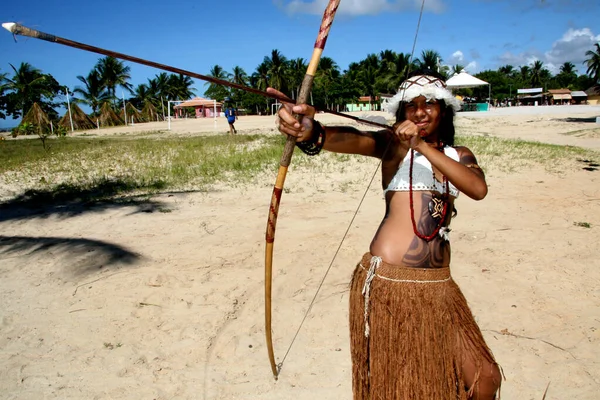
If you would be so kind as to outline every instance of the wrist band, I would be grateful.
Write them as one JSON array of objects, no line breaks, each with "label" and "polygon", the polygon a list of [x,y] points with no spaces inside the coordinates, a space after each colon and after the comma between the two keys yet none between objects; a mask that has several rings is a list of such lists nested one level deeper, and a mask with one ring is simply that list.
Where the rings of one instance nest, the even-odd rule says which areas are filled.
[{"label": "wrist band", "polygon": [[313,121],[313,130],[311,138],[308,140],[300,142],[296,142],[296,145],[301,151],[310,156],[314,156],[319,154],[323,147],[325,140],[325,130],[322,124],[317,121]]}]

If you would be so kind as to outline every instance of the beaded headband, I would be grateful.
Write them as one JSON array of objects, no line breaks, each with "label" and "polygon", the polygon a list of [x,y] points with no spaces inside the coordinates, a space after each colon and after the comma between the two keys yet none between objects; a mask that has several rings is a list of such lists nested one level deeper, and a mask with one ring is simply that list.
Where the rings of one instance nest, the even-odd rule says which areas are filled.
[{"label": "beaded headband", "polygon": [[447,88],[443,80],[432,76],[424,75],[419,75],[406,79],[401,85],[396,95],[390,99],[388,109],[389,112],[395,115],[401,102],[411,102],[415,97],[423,96],[428,100],[436,99],[442,100],[456,112],[460,110],[461,104],[459,100],[455,98]]}]

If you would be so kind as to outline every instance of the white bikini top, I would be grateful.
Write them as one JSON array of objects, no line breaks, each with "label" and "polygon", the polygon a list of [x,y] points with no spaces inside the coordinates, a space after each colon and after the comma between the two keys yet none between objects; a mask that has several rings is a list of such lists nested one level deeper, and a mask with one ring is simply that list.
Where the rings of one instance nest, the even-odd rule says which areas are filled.
[{"label": "white bikini top", "polygon": [[[421,154],[415,151],[414,154],[415,156],[413,166],[413,185],[412,189],[415,191],[435,191],[441,193],[445,193],[445,185],[434,178],[431,164],[427,158]],[[410,160],[412,152],[409,150],[400,165],[395,175],[384,192],[384,196],[389,191],[409,191],[410,174]],[[444,146],[444,154],[456,161],[460,160],[456,149],[449,146]],[[453,197],[458,197],[459,191],[453,184],[449,182],[449,195]]]}]

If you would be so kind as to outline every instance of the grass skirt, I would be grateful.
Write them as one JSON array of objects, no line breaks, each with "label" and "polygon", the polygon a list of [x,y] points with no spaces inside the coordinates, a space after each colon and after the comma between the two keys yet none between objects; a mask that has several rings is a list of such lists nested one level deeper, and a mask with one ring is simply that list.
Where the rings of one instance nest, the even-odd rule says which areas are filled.
[{"label": "grass skirt", "polygon": [[[464,383],[461,366],[465,356],[475,361],[479,372],[484,361],[495,364],[493,356],[486,344],[462,293],[450,276],[449,268],[429,269],[395,266],[381,262],[376,269],[375,275],[368,273],[371,265],[372,254],[366,253],[355,271],[352,280],[350,296],[350,321],[351,351],[353,367],[353,391],[355,400],[379,399],[392,400],[442,400],[446,399],[459,400],[468,399],[470,394]],[[478,372],[471,390],[477,385]],[[368,278],[371,284],[365,285]]]}]

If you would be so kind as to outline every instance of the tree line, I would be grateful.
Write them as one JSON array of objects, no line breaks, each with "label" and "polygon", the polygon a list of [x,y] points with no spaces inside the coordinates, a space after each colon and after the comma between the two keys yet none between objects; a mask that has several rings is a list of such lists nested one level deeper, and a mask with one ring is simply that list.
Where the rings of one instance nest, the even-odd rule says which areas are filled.
[{"label": "tree line", "polygon": [[[17,68],[11,64],[12,74],[0,73],[0,118],[21,118],[37,102],[53,121],[58,118],[57,107],[66,105],[66,96],[69,95],[72,102],[87,105],[92,111],[92,116],[97,115],[103,103],[109,103],[116,111],[122,106],[117,91],[120,87],[129,96],[126,100],[140,110],[149,102],[164,115],[169,100],[187,100],[195,94],[194,82],[190,77],[162,72],[135,88],[131,83],[130,67],[123,62],[112,57],[104,57],[99,59],[88,74],[76,76],[80,83],[71,90],[57,81],[53,76],[42,71],[27,63],[21,63]],[[416,58],[412,60],[410,54],[386,50],[376,54],[370,54],[358,62],[352,62],[344,72],[331,57],[322,57],[316,74],[311,97],[312,103],[319,107],[342,110],[346,104],[355,103],[360,96],[369,96],[374,102],[380,94],[394,94],[408,72],[421,68],[436,70],[447,78],[464,70],[464,65],[444,65],[441,55],[435,50],[425,50]],[[573,62],[564,62],[557,73],[553,75],[541,60],[522,66],[503,65],[496,70],[485,70],[474,75],[492,85],[492,100],[502,101],[515,97],[518,88],[542,87],[546,90],[564,88],[575,90],[585,90],[600,83],[600,46],[597,42],[593,48],[586,52],[586,73],[579,74]],[[263,90],[271,86],[296,99],[308,64],[304,58],[287,59],[279,50],[274,49],[256,68],[252,73],[247,73],[241,66],[235,66],[230,73],[219,65],[213,65],[208,76]],[[273,100],[248,92],[206,82],[204,96],[220,101],[229,100],[249,114],[261,114],[268,113]],[[478,89],[468,89],[464,94],[485,99],[488,95],[488,88]]]}]

